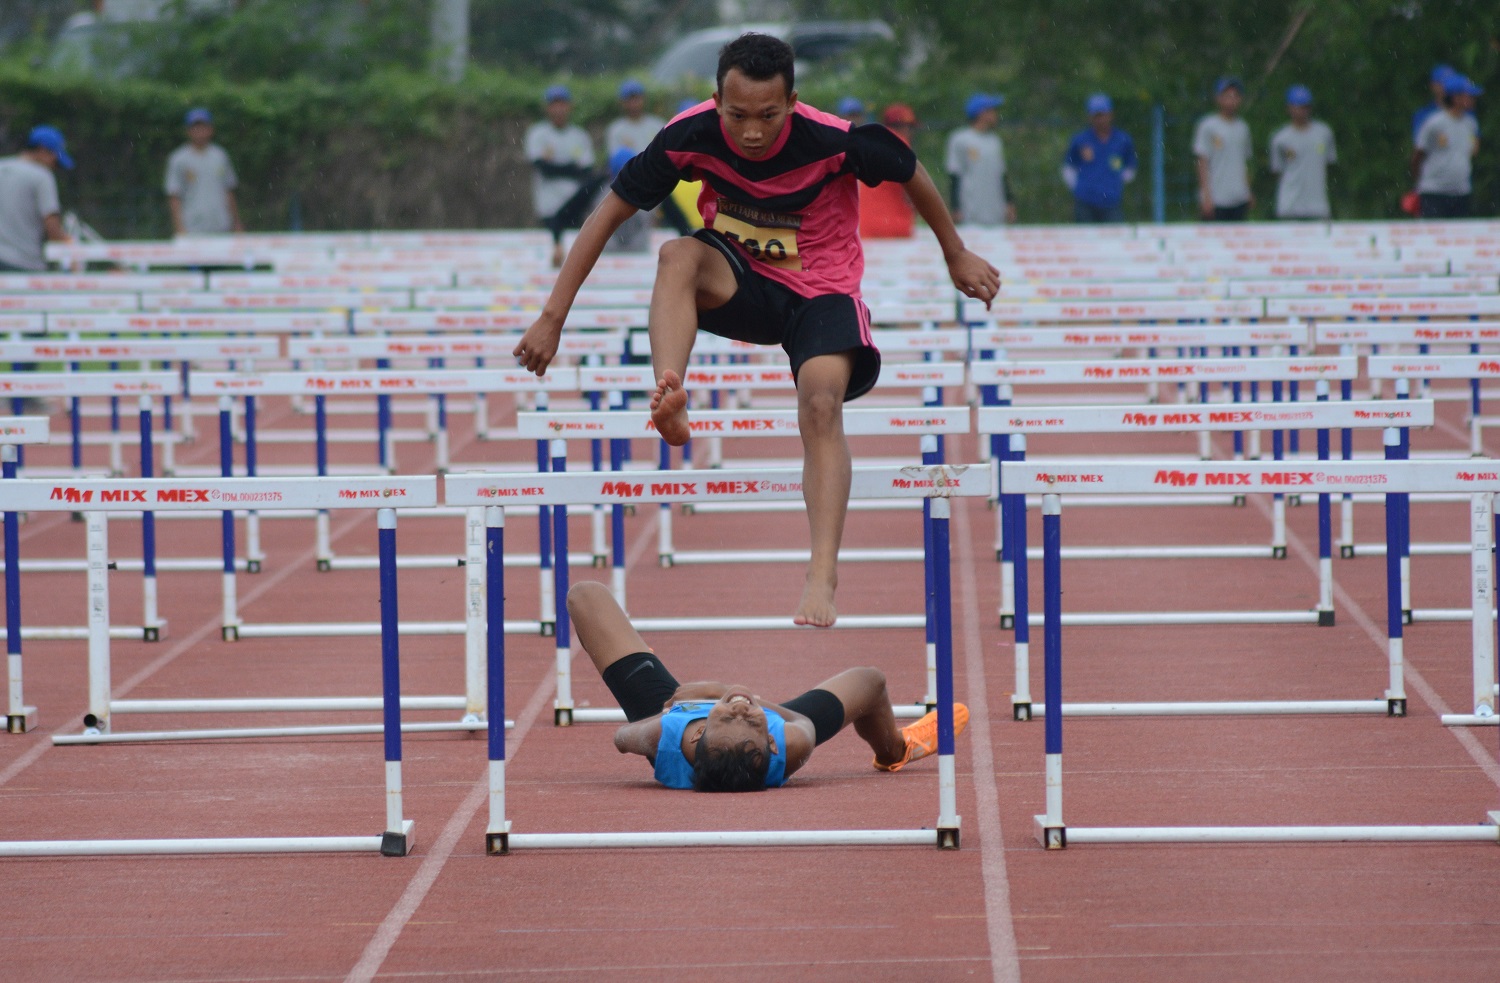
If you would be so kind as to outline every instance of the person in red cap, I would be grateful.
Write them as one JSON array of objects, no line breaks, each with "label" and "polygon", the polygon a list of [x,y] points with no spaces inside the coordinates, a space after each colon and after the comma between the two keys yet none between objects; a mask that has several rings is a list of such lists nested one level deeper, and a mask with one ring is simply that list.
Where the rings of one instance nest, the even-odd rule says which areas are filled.
[{"label": "person in red cap", "polygon": [[[864,238],[910,238],[914,230],[914,207],[904,185],[894,182],[884,182],[875,187],[860,184],[860,235]],[[883,111],[881,122],[909,146],[917,119],[910,106],[894,102]]]}]

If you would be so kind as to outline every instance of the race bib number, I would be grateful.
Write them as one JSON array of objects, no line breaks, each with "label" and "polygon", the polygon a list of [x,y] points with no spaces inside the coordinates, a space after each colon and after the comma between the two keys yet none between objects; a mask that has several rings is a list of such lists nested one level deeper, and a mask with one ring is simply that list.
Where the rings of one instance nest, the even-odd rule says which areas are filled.
[{"label": "race bib number", "polygon": [[740,204],[721,197],[717,199],[717,209],[712,228],[739,244],[752,258],[779,268],[798,271],[803,269],[798,250],[796,234],[801,225],[801,215],[769,212]]}]

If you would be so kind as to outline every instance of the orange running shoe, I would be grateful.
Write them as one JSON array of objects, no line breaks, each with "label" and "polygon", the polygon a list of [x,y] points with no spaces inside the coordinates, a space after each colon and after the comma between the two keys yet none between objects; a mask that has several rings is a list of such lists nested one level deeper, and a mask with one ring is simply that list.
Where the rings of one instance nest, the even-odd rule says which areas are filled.
[{"label": "orange running shoe", "polygon": [[[891,764],[883,764],[876,760],[873,766],[878,770],[890,772],[900,771],[907,764],[937,753],[937,711],[930,711],[921,718],[901,730],[905,741],[905,752],[901,760]],[[954,703],[953,708],[955,738],[962,733],[969,719],[969,712],[966,706],[960,703]]]}]

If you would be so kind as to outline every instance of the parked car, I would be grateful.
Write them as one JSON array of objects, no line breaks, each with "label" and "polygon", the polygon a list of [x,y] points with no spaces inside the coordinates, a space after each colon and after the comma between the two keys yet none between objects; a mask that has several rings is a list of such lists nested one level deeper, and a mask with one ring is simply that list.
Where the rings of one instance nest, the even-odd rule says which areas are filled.
[{"label": "parked car", "polygon": [[712,28],[691,32],[669,47],[656,61],[651,70],[652,79],[662,84],[715,79],[719,52],[723,45],[744,33],[752,31],[769,34],[786,40],[793,47],[799,75],[806,69],[837,71],[859,47],[870,42],[895,41],[895,33],[889,25],[879,20],[856,21],[812,21],[789,24],[771,23]]}]

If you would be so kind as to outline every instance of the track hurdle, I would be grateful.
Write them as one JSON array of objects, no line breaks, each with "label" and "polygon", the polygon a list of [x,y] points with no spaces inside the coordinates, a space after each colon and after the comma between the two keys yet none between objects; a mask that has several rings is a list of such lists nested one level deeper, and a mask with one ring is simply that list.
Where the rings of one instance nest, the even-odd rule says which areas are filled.
[{"label": "track hurdle", "polygon": [[[1492,687],[1494,663],[1493,629],[1489,621],[1494,602],[1493,567],[1489,555],[1493,538],[1493,494],[1500,490],[1500,474],[1479,471],[1468,461],[1331,462],[1314,471],[1294,470],[1283,464],[1243,462],[1172,464],[1171,469],[1184,477],[1177,483],[1161,480],[1166,470],[1152,463],[1132,464],[1057,461],[1046,464],[1003,462],[1002,481],[1008,486],[1043,495],[1044,544],[1046,759],[1046,813],[1035,818],[1036,837],[1047,849],[1063,849],[1070,843],[1119,843],[1409,841],[1500,841],[1500,812],[1490,812],[1482,824],[1443,826],[1069,827],[1063,817],[1063,719],[1073,709],[1062,701],[1062,643],[1061,510],[1063,497],[1102,493],[1127,494],[1203,488],[1212,478],[1269,492],[1296,480],[1310,493],[1333,494],[1349,488],[1376,489],[1389,496],[1432,491],[1469,494],[1477,542],[1472,589],[1476,610],[1485,607],[1483,641],[1476,626],[1475,645],[1488,647]],[[1387,694],[1391,715],[1404,715],[1402,620],[1393,551],[1387,562],[1389,661],[1392,687]],[[1387,526],[1394,538],[1403,535],[1400,509],[1388,507]],[[1214,709],[1232,704],[1197,704],[1190,712],[1240,712]],[[1486,687],[1483,695],[1494,713],[1494,689]],[[1386,447],[1399,447],[1398,437],[1387,431]]]},{"label": "track hurdle", "polygon": [[[27,707],[24,701],[23,680],[21,608],[20,604],[19,513],[8,510],[3,513],[3,529],[5,564],[5,602],[8,694],[6,716],[8,733],[18,734],[36,728],[36,707]],[[49,438],[49,421],[40,417],[14,417],[0,419],[0,476],[7,482],[16,479],[17,445],[45,444]]]},{"label": "track hurdle", "polygon": [[[1327,402],[1327,382],[1318,382],[1320,403],[1243,404],[1231,411],[1202,408],[1182,411],[1156,407],[1061,407],[979,411],[979,432],[1005,432],[1013,437],[1010,462],[1024,462],[1027,433],[1125,433],[1180,432],[1204,428],[1221,431],[1244,426],[1272,428],[1276,462],[1282,462],[1282,430],[1291,427],[1317,430],[1318,466],[1329,462],[1329,429],[1347,427],[1394,429],[1432,425],[1434,411],[1431,401],[1373,402]],[[1015,628],[1015,688],[1012,697],[1014,719],[1031,720],[1034,710],[1030,687],[1030,629],[1046,617],[1030,614],[1028,565],[1015,561],[1019,557],[1046,560],[1046,549],[1027,549],[1025,492],[1010,492],[1002,482],[1002,468],[996,467],[995,479],[1005,543],[1010,549],[1011,570],[1002,569],[1001,628]],[[1318,494],[1319,557],[1317,603],[1310,611],[1216,611],[1129,613],[1073,613],[1063,615],[1063,624],[1088,625],[1315,623],[1320,626],[1334,625],[1331,504],[1329,494]],[[1273,490],[1273,535],[1270,549],[1258,546],[1059,547],[1059,558],[1134,559],[1269,557],[1282,560],[1286,555],[1285,491]],[[1191,476],[1158,460],[1163,484],[1204,491],[1211,485],[1184,484]],[[1365,709],[1380,708],[1372,702]]]},{"label": "track hurdle", "polygon": [[[513,833],[505,804],[506,743],[503,725],[505,649],[504,631],[488,632],[490,810],[485,845],[489,855],[505,855],[516,849],[720,846],[865,845],[934,845],[945,850],[959,847],[952,709],[953,695],[949,521],[952,497],[982,497],[988,489],[982,469],[966,466],[914,467],[902,468],[855,468],[850,497],[918,497],[932,500],[935,583],[931,585],[938,618],[938,816],[933,829],[899,830],[681,832],[664,833]],[[509,504],[548,504],[564,515],[569,505],[602,505],[646,500],[604,473],[567,474],[457,475],[446,480],[445,498],[450,504],[486,506],[488,577],[487,608],[490,624],[504,623],[504,511]],[[638,475],[643,486],[678,482],[675,501],[797,499],[802,495],[800,470],[741,471],[734,482],[679,484],[680,472],[649,472]],[[572,705],[571,693],[560,688],[566,680],[560,675],[559,710]],[[565,614],[559,619],[558,638],[569,637]],[[559,648],[559,673],[572,654]]]},{"label": "track hurdle", "polygon": [[[341,735],[380,733],[382,724],[369,724],[120,732],[111,728],[116,714],[219,714],[226,713],[368,711],[382,709],[382,697],[183,699],[111,700],[111,666],[108,627],[108,541],[105,514],[132,506],[149,511],[194,511],[212,513],[240,503],[275,509],[366,508],[385,501],[409,510],[429,507],[436,502],[436,478],[318,478],[137,479],[81,481],[65,485],[46,482],[52,503],[71,500],[74,508],[86,508],[90,608],[89,643],[89,708],[82,735],[53,735],[54,744],[134,743],[200,739]],[[401,706],[409,710],[461,710],[465,715],[462,721],[404,724],[406,731],[475,730],[484,727],[482,657],[467,671],[469,692],[462,696],[401,696]],[[382,620],[375,634],[399,633],[399,623],[385,621],[396,610],[382,605]],[[385,590],[384,570],[395,567],[395,554],[381,546],[382,594]]]},{"label": "track hurdle", "polygon": [[405,856],[414,845],[413,824],[404,817],[402,797],[402,745],[397,582],[394,560],[396,549],[396,505],[415,509],[436,504],[435,478],[312,478],[289,481],[235,479],[207,482],[176,479],[80,479],[66,484],[26,478],[3,483],[5,507],[24,511],[73,510],[80,502],[88,507],[90,572],[89,587],[89,712],[84,740],[66,742],[54,737],[56,743],[102,743],[110,737],[111,713],[129,712],[123,701],[110,700],[109,668],[106,512],[125,510],[221,510],[227,503],[246,502],[305,508],[376,509],[382,565],[380,583],[383,723],[375,730],[384,733],[386,828],[377,836],[242,837],[238,838],[35,841],[0,842],[0,857],[309,852],[376,852],[389,856]]}]

